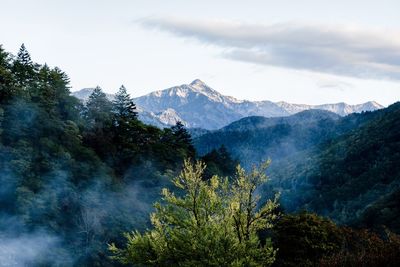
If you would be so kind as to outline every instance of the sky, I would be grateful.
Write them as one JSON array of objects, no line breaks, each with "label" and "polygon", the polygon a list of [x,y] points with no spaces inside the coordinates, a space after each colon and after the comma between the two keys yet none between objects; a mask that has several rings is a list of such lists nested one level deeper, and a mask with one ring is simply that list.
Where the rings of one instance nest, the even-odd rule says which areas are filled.
[{"label": "sky", "polygon": [[240,99],[282,101],[294,103],[315,104],[344,102],[354,104],[373,100],[385,106],[400,100],[400,0],[359,0],[345,1],[311,0],[249,1],[229,0],[107,0],[0,0],[1,11],[0,22],[0,42],[7,51],[16,54],[21,44],[25,44],[35,62],[58,66],[68,74],[71,80],[72,91],[99,85],[105,92],[114,93],[123,83],[133,97],[200,79],[219,92]]}]

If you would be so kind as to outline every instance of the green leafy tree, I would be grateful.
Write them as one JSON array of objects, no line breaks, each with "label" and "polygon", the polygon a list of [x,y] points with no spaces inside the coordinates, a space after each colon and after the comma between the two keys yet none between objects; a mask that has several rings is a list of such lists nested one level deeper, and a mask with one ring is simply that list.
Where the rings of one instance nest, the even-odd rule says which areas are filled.
[{"label": "green leafy tree", "polygon": [[173,179],[174,186],[183,191],[176,194],[165,188],[162,192],[164,204],[155,203],[156,211],[151,215],[152,229],[143,234],[136,232],[126,234],[127,244],[126,249],[119,249],[114,244],[110,244],[110,249],[114,254],[114,258],[123,263],[138,264],[149,266],[269,266],[274,262],[275,252],[270,242],[266,242],[262,245],[256,233],[261,229],[271,228],[276,215],[273,212],[277,206],[277,200],[270,200],[264,206],[257,208],[257,197],[254,192],[267,178],[264,173],[267,163],[259,169],[255,168],[248,174],[238,165],[236,176],[236,181],[233,185],[229,184],[228,179],[222,179],[217,176],[212,177],[210,181],[204,181],[202,176],[205,168],[204,163],[198,162],[194,165],[188,161],[185,161],[183,170],[180,175]]}]

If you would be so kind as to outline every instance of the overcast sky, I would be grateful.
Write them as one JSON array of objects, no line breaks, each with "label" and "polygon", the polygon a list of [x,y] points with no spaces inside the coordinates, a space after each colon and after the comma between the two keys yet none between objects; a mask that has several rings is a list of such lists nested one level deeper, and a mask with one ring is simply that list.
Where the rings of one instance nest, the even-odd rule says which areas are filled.
[{"label": "overcast sky", "polygon": [[70,76],[73,90],[99,85],[107,92],[115,92],[123,83],[134,97],[154,91],[186,83],[198,78],[222,93],[241,99],[282,101],[311,104],[342,102],[353,104],[374,100],[386,106],[400,100],[400,0],[330,1],[326,0],[302,1],[282,0],[278,1],[192,0],[111,0],[107,1],[95,0],[0,0],[0,42],[6,50],[16,54],[21,43],[25,43],[34,61],[60,67]]}]

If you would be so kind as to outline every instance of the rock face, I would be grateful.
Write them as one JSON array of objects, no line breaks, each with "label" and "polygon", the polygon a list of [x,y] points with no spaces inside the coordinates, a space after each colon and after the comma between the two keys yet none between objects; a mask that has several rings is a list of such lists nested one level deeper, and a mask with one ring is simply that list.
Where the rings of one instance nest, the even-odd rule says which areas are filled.
[{"label": "rock face", "polygon": [[[161,127],[172,125],[179,121],[188,127],[193,128],[200,128],[212,130],[221,128],[239,119],[250,116],[278,117],[287,116],[303,111],[313,109],[318,109],[330,111],[342,116],[354,113],[377,110],[384,107],[375,102],[369,102],[357,105],[349,105],[344,103],[317,105],[293,104],[285,102],[255,101],[239,100],[233,97],[223,95],[210,87],[200,80],[196,79],[191,83],[153,92],[143,96],[133,99],[139,108],[139,116],[146,122]],[[72,94],[85,101],[93,89],[85,88]],[[112,98],[112,94],[108,97]]]}]

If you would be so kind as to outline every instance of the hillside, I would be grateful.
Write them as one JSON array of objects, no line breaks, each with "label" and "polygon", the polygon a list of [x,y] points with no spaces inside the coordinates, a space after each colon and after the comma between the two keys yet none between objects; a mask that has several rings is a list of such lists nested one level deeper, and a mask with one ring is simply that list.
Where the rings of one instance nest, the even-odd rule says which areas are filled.
[{"label": "hillside", "polygon": [[195,145],[202,154],[223,144],[235,157],[239,158],[244,166],[249,167],[256,162],[269,157],[273,160],[270,172],[272,183],[265,191],[281,191],[283,208],[294,211],[304,208],[330,217],[341,223],[351,223],[372,225],[376,222],[385,222],[399,229],[398,219],[400,215],[394,208],[387,208],[386,213],[378,213],[381,218],[368,215],[372,211],[389,203],[393,203],[393,196],[400,185],[400,172],[399,168],[400,156],[400,102],[380,111],[352,115],[341,118],[326,112],[304,112],[284,118],[268,118],[255,117],[242,119],[218,131],[208,133],[195,139]]},{"label": "hillside", "polygon": [[291,155],[296,154],[312,147],[330,138],[336,131],[336,123],[341,117],[333,113],[327,111],[311,110],[307,110],[291,116],[275,118],[255,117],[247,117],[231,124],[217,131],[207,133],[195,139],[194,144],[200,154],[204,154],[217,147],[225,145],[231,153],[241,161],[244,166],[249,167],[253,164],[269,158],[273,159],[274,163]]}]

